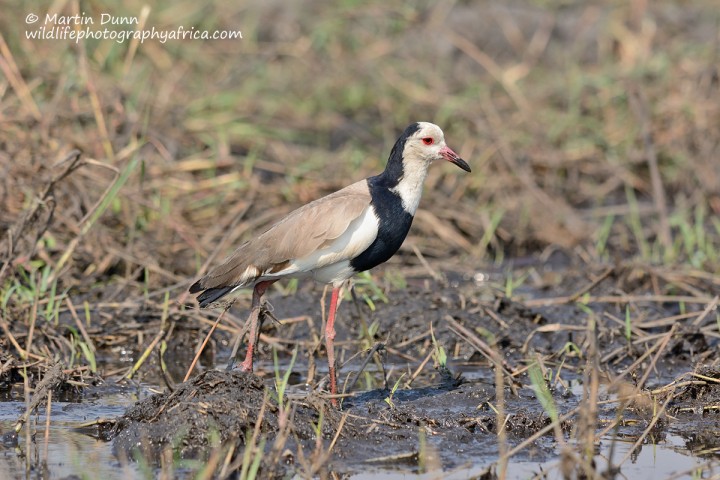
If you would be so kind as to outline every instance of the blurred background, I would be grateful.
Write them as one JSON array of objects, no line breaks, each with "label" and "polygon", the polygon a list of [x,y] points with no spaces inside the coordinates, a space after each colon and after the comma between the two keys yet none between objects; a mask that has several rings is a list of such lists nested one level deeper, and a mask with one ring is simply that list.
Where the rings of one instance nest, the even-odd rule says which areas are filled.
[{"label": "blurred background", "polygon": [[[49,464],[54,471],[87,472],[120,475],[110,445],[74,431],[91,418],[114,418],[152,389],[169,389],[182,379],[218,313],[186,308],[188,285],[237,246],[298,206],[380,171],[398,135],[413,121],[431,121],[442,127],[448,144],[472,166],[471,175],[445,163],[432,166],[411,232],[399,254],[355,283],[373,313],[365,323],[363,305],[341,311],[341,360],[385,341],[391,350],[390,373],[418,375],[436,350],[474,378],[488,373],[474,346],[451,329],[461,323],[511,360],[534,362],[541,352],[572,380],[601,345],[608,371],[622,378],[630,361],[636,365],[662,342],[638,384],[640,388],[653,370],[663,348],[669,364],[690,370],[704,361],[717,363],[717,297],[720,287],[720,14],[717,0],[339,1],[180,1],[36,0],[4,3],[0,17],[0,329],[0,402],[3,431],[11,432],[18,412],[33,410],[22,401],[59,359],[63,381],[51,401],[82,402],[53,409]],[[290,348],[300,349],[292,383],[317,385],[322,317],[318,302],[323,286],[292,282],[272,286],[283,329],[265,322],[259,374],[292,368]],[[248,295],[223,317],[195,371],[216,367],[228,358],[233,336],[242,327],[249,301]],[[37,449],[32,453],[28,426],[26,452],[8,456],[18,472],[44,472]],[[645,452],[676,467],[673,443],[659,456],[654,444]],[[428,365],[417,385],[436,385],[438,370]],[[68,33],[103,32],[109,37],[73,41]],[[384,385],[378,370],[364,379],[368,390]],[[242,33],[235,39],[187,38],[191,35]],[[600,342],[582,340],[601,318]],[[694,448],[712,455],[717,443],[697,441]],[[679,423],[675,428],[696,434],[699,424]],[[164,37],[140,41],[135,32],[153,32]],[[717,438],[715,425],[706,423],[707,438]],[[466,416],[482,415],[476,401]],[[717,367],[702,378],[716,380]]]},{"label": "blurred background", "polygon": [[[418,2],[354,1],[141,2],[65,1],[5,4],[2,19],[0,98],[0,224],[2,280],[46,277],[45,285],[97,300],[149,297],[166,288],[179,295],[209,259],[217,261],[239,244],[297,206],[381,170],[396,136],[412,121],[431,121],[443,127],[447,141],[474,169],[467,175],[448,165],[434,165],[410,236],[392,267],[420,265],[415,248],[440,271],[464,271],[511,262],[556,260],[584,264],[631,261],[685,265],[717,273],[720,254],[720,147],[719,10],[715,1],[422,1]],[[74,29],[240,31],[243,39],[95,40],[32,39],[27,36],[54,14],[94,19],[94,25],[70,25]],[[135,19],[136,25],[100,25],[102,14]],[[5,306],[20,301],[5,287]],[[76,148],[83,154],[68,172]],[[30,12],[40,19],[28,24]]]}]

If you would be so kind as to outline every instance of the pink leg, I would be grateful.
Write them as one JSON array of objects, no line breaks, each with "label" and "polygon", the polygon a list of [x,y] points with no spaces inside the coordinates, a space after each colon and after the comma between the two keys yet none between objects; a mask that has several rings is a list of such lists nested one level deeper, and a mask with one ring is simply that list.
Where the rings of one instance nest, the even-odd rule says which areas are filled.
[{"label": "pink leg", "polygon": [[[337,393],[337,389],[335,365],[334,345],[334,341],[336,333],[334,328],[334,324],[337,308],[338,297],[340,288],[333,288],[332,293],[330,307],[325,331],[326,347],[329,367],[330,387],[330,391],[333,395]],[[333,405],[337,407],[337,399],[333,398],[331,401]]]},{"label": "pink leg", "polygon": [[241,371],[248,372],[253,372],[253,360],[255,348],[259,335],[258,323],[260,311],[261,298],[264,294],[267,288],[275,282],[275,280],[271,281],[263,281],[255,285],[253,292],[251,311],[248,321],[250,325],[249,330],[249,334],[248,347],[245,360],[242,363],[240,367]]}]

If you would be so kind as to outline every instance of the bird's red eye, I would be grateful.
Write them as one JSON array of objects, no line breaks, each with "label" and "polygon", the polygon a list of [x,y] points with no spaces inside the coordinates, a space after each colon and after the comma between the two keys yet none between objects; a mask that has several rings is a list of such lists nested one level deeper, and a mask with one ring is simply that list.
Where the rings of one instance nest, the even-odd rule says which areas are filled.
[{"label": "bird's red eye", "polygon": [[431,145],[434,143],[434,139],[431,137],[426,137],[422,139],[422,140],[425,145]]}]

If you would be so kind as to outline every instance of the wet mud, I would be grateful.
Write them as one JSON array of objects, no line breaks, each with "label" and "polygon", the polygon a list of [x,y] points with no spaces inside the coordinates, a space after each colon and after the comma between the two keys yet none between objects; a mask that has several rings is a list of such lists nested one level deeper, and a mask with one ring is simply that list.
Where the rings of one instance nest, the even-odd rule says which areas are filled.
[{"label": "wet mud", "polygon": [[[262,332],[269,340],[260,348],[256,375],[203,366],[204,371],[172,391],[142,399],[113,421],[107,435],[120,459],[142,457],[158,462],[163,450],[170,449],[182,458],[208,458],[219,445],[232,445],[229,459],[241,459],[250,435],[265,439],[261,473],[275,478],[298,472],[352,474],[359,472],[396,470],[420,473],[436,467],[446,471],[473,464],[492,477],[497,469],[499,423],[510,447],[521,446],[514,459],[541,463],[557,456],[557,431],[569,439],[578,435],[578,419],[589,406],[588,389],[592,382],[597,389],[593,403],[596,419],[592,431],[606,430],[599,445],[640,440],[635,452],[648,442],[661,442],[668,436],[682,437],[688,451],[710,459],[718,459],[720,412],[720,370],[717,335],[707,335],[706,322],[665,321],[677,313],[672,302],[665,305],[649,300],[636,334],[648,342],[629,341],[625,329],[627,303],[613,297],[615,287],[632,273],[619,268],[597,283],[603,272],[565,271],[568,296],[593,282],[593,298],[612,297],[611,301],[581,303],[526,286],[523,292],[508,300],[493,283],[479,284],[472,276],[459,274],[454,281],[438,282],[418,278],[371,309],[364,303],[355,306],[348,296],[342,308],[337,340],[342,344],[340,382],[348,390],[340,408],[333,407],[323,393],[327,369],[319,335],[321,321],[297,321],[298,314],[316,318],[321,291],[311,287],[292,296],[271,295],[274,316],[294,319],[283,326],[267,321]],[[551,415],[528,376],[528,365],[538,361],[543,365],[545,384],[560,418],[555,430]],[[482,340],[501,356],[503,364],[503,401],[499,403],[494,365],[477,345]],[[289,346],[299,350],[285,398],[277,400],[276,377],[289,367]],[[409,378],[439,344],[450,359],[445,368],[430,359],[408,385]],[[228,357],[232,336],[228,332],[216,332],[217,361]],[[380,343],[386,347],[359,373],[369,347]],[[701,317],[704,304],[690,305],[684,315],[691,320]],[[626,295],[647,294],[644,283],[635,281],[635,291],[625,290]],[[321,466],[312,467],[311,453],[329,460]],[[277,367],[272,364],[272,345],[279,346]]]}]

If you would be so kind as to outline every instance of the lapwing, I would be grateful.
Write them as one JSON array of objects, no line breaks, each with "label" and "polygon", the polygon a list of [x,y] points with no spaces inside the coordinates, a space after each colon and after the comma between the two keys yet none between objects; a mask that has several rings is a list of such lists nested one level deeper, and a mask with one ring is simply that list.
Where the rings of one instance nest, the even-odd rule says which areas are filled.
[{"label": "lapwing", "polygon": [[443,132],[436,124],[418,121],[408,126],[393,146],[385,170],[380,174],[357,182],[303,206],[285,216],[263,233],[239,246],[229,257],[190,287],[190,293],[199,293],[197,300],[202,308],[226,305],[241,288],[253,288],[251,311],[249,317],[249,338],[246,356],[239,368],[251,373],[258,335],[258,322],[262,297],[270,285],[279,280],[289,278],[308,278],[333,287],[325,332],[331,394],[337,394],[334,347],[335,331],[334,325],[340,289],[344,282],[357,273],[368,270],[388,260],[397,252],[407,235],[418,207],[429,165],[436,160],[446,160],[470,173],[470,166],[446,145]]}]

